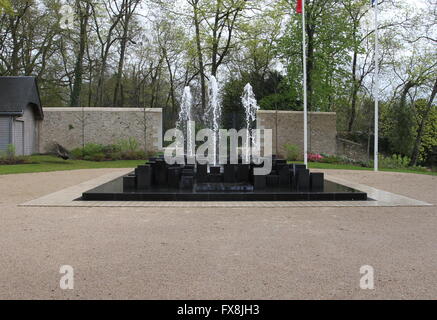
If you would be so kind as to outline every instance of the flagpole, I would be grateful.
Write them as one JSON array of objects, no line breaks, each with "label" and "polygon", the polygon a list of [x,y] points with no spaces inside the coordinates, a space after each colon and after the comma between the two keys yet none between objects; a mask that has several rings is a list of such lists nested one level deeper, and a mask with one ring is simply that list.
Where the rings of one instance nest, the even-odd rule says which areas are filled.
[{"label": "flagpole", "polygon": [[306,53],[306,42],[305,19],[305,0],[302,0],[302,23],[303,45],[303,87],[304,109],[304,163],[307,167],[308,163],[308,126],[307,115],[308,117],[307,110],[307,76]]},{"label": "flagpole", "polygon": [[378,0],[376,0],[374,8],[375,18],[375,72],[374,95],[375,100],[374,131],[374,171],[377,172],[379,168],[378,162],[379,148],[379,37],[378,13]]}]

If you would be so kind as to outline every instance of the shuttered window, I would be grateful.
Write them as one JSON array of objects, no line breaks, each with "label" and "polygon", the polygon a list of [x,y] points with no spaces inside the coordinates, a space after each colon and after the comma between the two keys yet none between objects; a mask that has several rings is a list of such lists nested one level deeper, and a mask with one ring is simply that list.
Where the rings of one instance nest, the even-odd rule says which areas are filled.
[{"label": "shuttered window", "polygon": [[8,144],[11,144],[11,118],[9,117],[0,117],[0,151],[6,151],[7,149]]}]

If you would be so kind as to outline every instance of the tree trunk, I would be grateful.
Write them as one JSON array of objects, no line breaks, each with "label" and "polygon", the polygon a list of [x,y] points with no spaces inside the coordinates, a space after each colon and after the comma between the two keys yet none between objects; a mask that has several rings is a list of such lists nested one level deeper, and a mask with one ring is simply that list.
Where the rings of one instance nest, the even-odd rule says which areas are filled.
[{"label": "tree trunk", "polygon": [[114,92],[113,106],[116,107],[123,107],[122,102],[121,95],[122,97],[122,85],[121,87],[122,74],[124,66],[125,56],[127,43],[129,20],[130,20],[130,16],[126,12],[125,26],[124,24],[123,36],[121,42],[121,49],[120,56],[116,78],[116,82]]},{"label": "tree trunk", "polygon": [[309,24],[312,22],[308,22],[306,27],[307,31],[308,38],[307,51],[307,102],[308,113],[312,111],[313,99],[313,91],[312,78],[314,66],[314,31],[311,25]]},{"label": "tree trunk", "polygon": [[198,60],[200,77],[201,87],[201,104],[203,112],[207,111],[206,110],[206,82],[205,77],[203,57],[201,44],[200,27],[200,23],[198,13],[198,0],[194,1],[193,0],[192,6],[193,4],[194,21],[195,29],[196,41]]},{"label": "tree trunk", "polygon": [[351,133],[353,129],[354,121],[355,123],[356,111],[356,107],[357,97],[359,86],[358,82],[356,78],[356,73],[357,61],[358,51],[357,53],[358,48],[354,48],[352,67],[352,82],[351,103],[351,110],[350,117],[348,125],[348,132]]},{"label": "tree trunk", "polygon": [[87,42],[87,29],[90,7],[89,1],[87,3],[85,8],[85,12],[82,12],[80,4],[80,0],[78,0],[77,3],[78,10],[80,13],[80,36],[79,47],[78,52],[76,58],[76,62],[74,72],[74,79],[73,88],[71,96],[70,105],[72,107],[80,106],[81,102],[80,100],[81,96],[83,76],[83,61],[85,53]]},{"label": "tree trunk", "polygon": [[123,107],[124,101],[123,85],[121,85],[122,75],[125,59],[126,50],[128,41],[130,22],[134,12],[139,2],[138,0],[123,0],[122,7],[125,7],[125,11],[123,27],[123,35],[121,41],[121,49],[116,78],[116,82],[115,86],[113,104],[114,107]]},{"label": "tree trunk", "polygon": [[431,110],[433,105],[433,102],[437,94],[437,79],[436,79],[429,101],[428,101],[426,110],[424,115],[423,115],[417,131],[417,136],[414,145],[411,158],[410,165],[411,166],[416,166],[417,164],[419,153],[419,149],[422,141],[423,133],[426,122],[427,121]]}]

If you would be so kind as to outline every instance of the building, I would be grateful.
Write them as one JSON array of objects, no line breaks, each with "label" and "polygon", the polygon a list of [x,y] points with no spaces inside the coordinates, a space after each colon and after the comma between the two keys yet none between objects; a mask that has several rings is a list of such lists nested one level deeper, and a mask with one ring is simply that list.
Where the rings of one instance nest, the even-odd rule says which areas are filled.
[{"label": "building", "polygon": [[9,145],[14,145],[15,149],[16,155],[29,155],[38,152],[39,131],[40,123],[44,117],[42,108],[36,79],[33,77],[0,77],[0,153],[6,151]]}]

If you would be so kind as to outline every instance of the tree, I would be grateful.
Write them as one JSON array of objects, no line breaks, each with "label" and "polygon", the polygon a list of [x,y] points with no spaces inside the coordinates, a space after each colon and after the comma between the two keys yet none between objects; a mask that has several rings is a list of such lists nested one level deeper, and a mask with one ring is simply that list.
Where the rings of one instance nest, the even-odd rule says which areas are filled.
[{"label": "tree", "polygon": [[77,44],[76,59],[74,70],[74,77],[70,103],[70,106],[73,107],[81,106],[81,96],[83,81],[84,67],[83,65],[84,61],[84,57],[87,45],[88,33],[88,23],[91,13],[91,7],[90,0],[76,0],[75,4],[76,8],[76,16],[78,17],[79,27],[79,43]]},{"label": "tree", "polygon": [[4,11],[8,13],[13,13],[13,10],[11,4],[9,0],[0,0],[0,12],[1,14],[3,10]]},{"label": "tree", "polygon": [[116,73],[114,94],[113,105],[116,106],[123,107],[124,102],[123,95],[123,88],[121,84],[122,76],[125,60],[127,46],[129,42],[135,44],[132,33],[131,35],[131,28],[130,30],[132,20],[135,12],[141,0],[123,0],[121,5],[122,9],[121,25],[120,38],[120,52],[117,71]]}]

